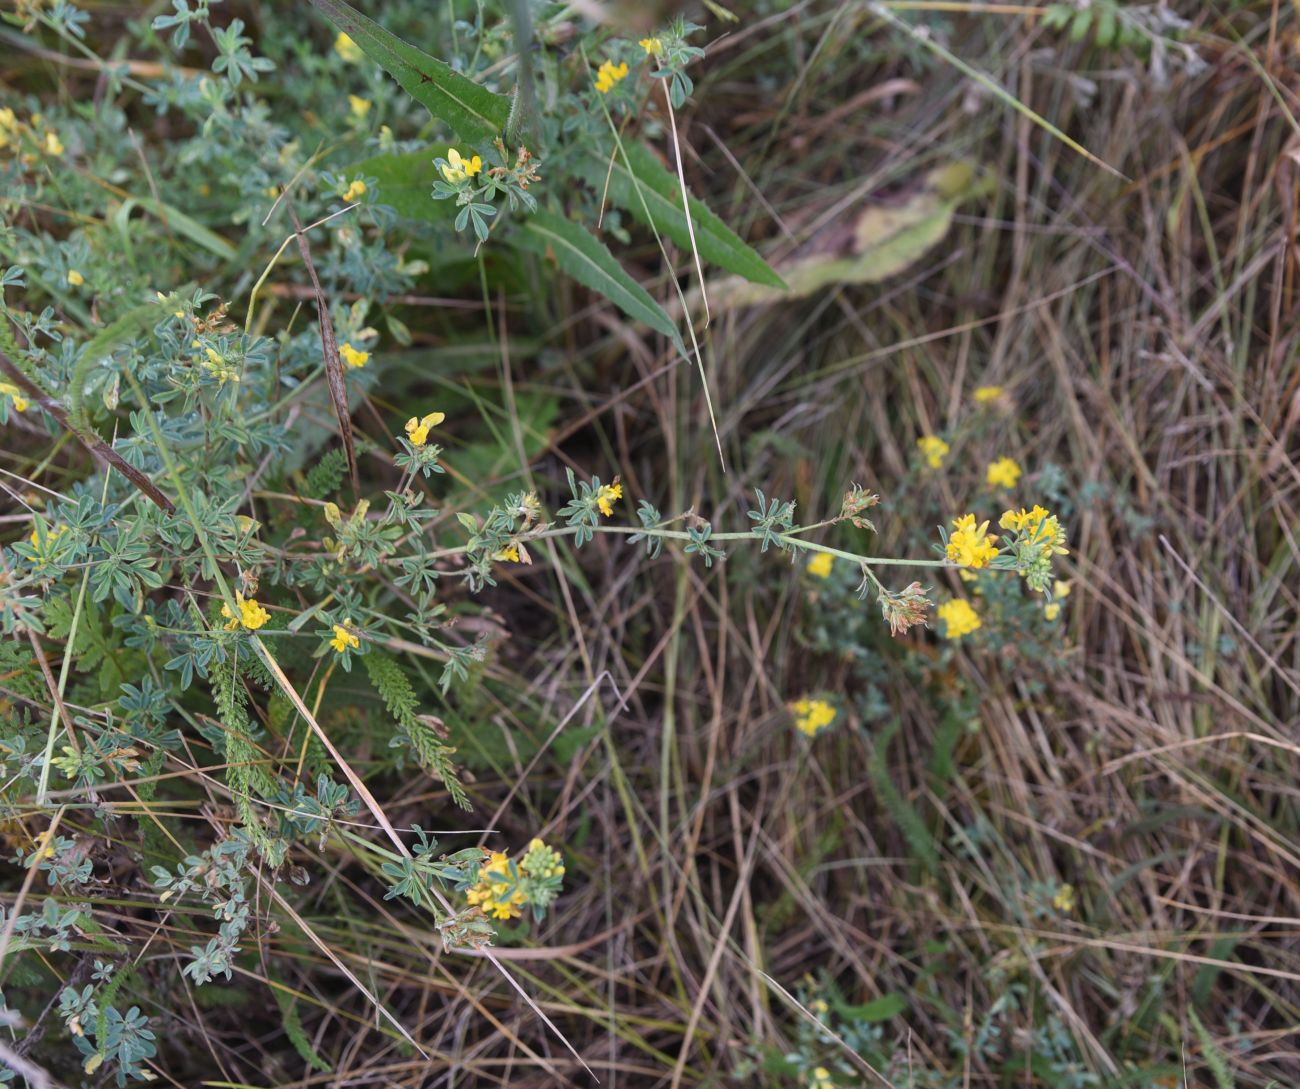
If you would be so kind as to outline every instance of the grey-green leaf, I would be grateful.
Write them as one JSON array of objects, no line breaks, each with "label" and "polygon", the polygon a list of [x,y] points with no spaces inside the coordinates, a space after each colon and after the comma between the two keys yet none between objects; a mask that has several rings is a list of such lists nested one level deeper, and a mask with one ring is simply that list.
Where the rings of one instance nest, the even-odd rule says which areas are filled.
[{"label": "grey-green leaf", "polygon": [[520,247],[546,257],[553,257],[560,269],[583,285],[605,296],[628,315],[669,337],[684,355],[685,349],[679,333],[670,317],[640,285],[619,264],[605,245],[578,224],[546,212],[537,212],[525,221],[513,239]]},{"label": "grey-green leaf", "polygon": [[[666,169],[648,148],[634,140],[623,140],[627,161],[616,151],[609,183],[608,198],[640,222],[659,231],[687,250],[691,249],[691,239],[686,216],[681,205],[681,188],[677,177]],[[706,261],[755,283],[781,289],[787,285],[756,251],[742,240],[702,202],[692,196],[689,205],[700,255]],[[607,156],[594,157],[593,176],[603,176],[609,165]]]},{"label": "grey-green leaf", "polygon": [[462,138],[494,138],[505,128],[511,103],[507,97],[490,91],[451,69],[448,65],[400,39],[340,0],[310,0],[338,29],[349,35],[363,52],[397,80],[404,90],[427,108],[434,117],[444,121]]}]

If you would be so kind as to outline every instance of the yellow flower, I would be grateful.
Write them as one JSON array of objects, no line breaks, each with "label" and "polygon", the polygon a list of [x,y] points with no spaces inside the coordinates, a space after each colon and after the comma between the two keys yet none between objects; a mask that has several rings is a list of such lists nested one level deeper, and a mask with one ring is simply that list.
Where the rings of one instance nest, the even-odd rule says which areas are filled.
[{"label": "yellow flower", "polygon": [[344,194],[342,200],[349,202],[357,201],[366,193],[367,189],[365,182],[361,179],[357,179],[352,182]]},{"label": "yellow flower", "polygon": [[19,412],[24,412],[29,406],[29,401],[23,394],[19,387],[9,382],[0,382],[0,393],[11,398],[12,404],[14,409]]},{"label": "yellow flower", "polygon": [[1031,510],[1027,511],[1022,508],[1018,511],[1008,510],[1002,515],[999,523],[1001,527],[1021,534],[1028,539],[1037,542],[1045,555],[1068,555],[1070,551],[1065,546],[1065,534],[1057,518],[1039,505],[1035,505]]},{"label": "yellow flower", "polygon": [[949,639],[957,639],[973,632],[982,626],[982,621],[970,603],[964,599],[954,599],[939,606],[937,612],[939,619],[945,623],[944,636]]},{"label": "yellow flower", "polygon": [[517,546],[512,545],[496,553],[492,558],[498,561],[506,561],[514,563],[520,563],[521,561],[519,550]]},{"label": "yellow flower", "polygon": [[48,131],[45,136],[44,145],[44,150],[46,154],[55,157],[63,155],[65,150],[64,146],[56,133],[52,131]]},{"label": "yellow flower", "polygon": [[639,44],[644,50],[647,56],[658,56],[662,54],[664,46],[661,39],[657,37],[649,37],[640,39]]},{"label": "yellow flower", "polygon": [[[64,526],[55,526],[49,528],[45,535],[47,541],[52,541],[59,537],[64,531]],[[29,539],[33,547],[39,547],[40,543],[39,529],[34,528],[31,533]]]},{"label": "yellow flower", "polygon": [[933,469],[940,468],[950,449],[949,444],[937,436],[927,435],[918,439],[917,444],[928,466]]},{"label": "yellow flower", "polygon": [[830,1072],[827,1068],[819,1066],[813,1069],[808,1076],[808,1089],[835,1089]]},{"label": "yellow flower", "polygon": [[361,368],[365,366],[369,358],[369,352],[356,349],[349,343],[345,342],[340,348],[340,353],[350,368]]},{"label": "yellow flower", "polygon": [[525,892],[517,887],[512,893],[508,891],[511,883],[508,856],[503,852],[492,852],[488,862],[479,868],[479,882],[467,891],[466,896],[470,905],[479,907],[486,916],[502,920],[520,916],[519,905],[525,901]]},{"label": "yellow flower", "polygon": [[18,120],[12,108],[7,107],[0,110],[0,148],[4,148],[17,138],[21,128],[21,124]]},{"label": "yellow flower", "polygon": [[1071,586],[1069,582],[1061,580],[1055,580],[1052,592],[1054,598],[1059,599],[1063,599],[1069,596],[1071,592]]},{"label": "yellow flower", "polygon": [[1005,511],[1001,517],[999,523],[1000,527],[1015,532],[1019,532],[1027,528],[1032,532],[1042,520],[1050,513],[1040,506],[1036,505],[1029,512],[1022,508],[1018,511],[1010,510]]},{"label": "yellow flower", "polygon": [[827,553],[817,552],[807,561],[806,568],[807,572],[816,577],[824,579],[829,577],[833,567],[834,557]]},{"label": "yellow flower", "polygon": [[1053,621],[1057,619],[1061,611],[1062,607],[1059,602],[1049,602],[1044,607],[1044,616],[1049,621]]},{"label": "yellow flower", "polygon": [[350,93],[348,97],[351,113],[358,118],[364,118],[370,109],[372,105],[371,101],[362,97]]},{"label": "yellow flower", "polygon": [[1022,474],[1022,470],[1015,460],[1009,457],[1003,457],[989,464],[986,474],[987,483],[992,487],[1001,487],[1009,490],[1014,488]]},{"label": "yellow flower", "polygon": [[973,393],[973,398],[976,404],[983,405],[999,400],[1005,395],[1005,390],[999,386],[994,385],[992,386],[981,386],[976,388]]},{"label": "yellow flower", "polygon": [[1065,914],[1070,914],[1073,910],[1075,905],[1074,896],[1074,890],[1071,884],[1063,884],[1053,898],[1053,906],[1059,911]]},{"label": "yellow flower", "polygon": [[[340,625],[333,625],[334,636],[330,641],[330,645],[337,653],[342,654],[349,648],[356,649],[360,644],[359,638],[344,626]],[[344,624],[351,624],[350,618],[346,618]]]},{"label": "yellow flower", "polygon": [[421,447],[426,443],[430,429],[442,423],[445,418],[445,413],[435,412],[418,419],[413,417],[406,422],[405,430],[409,439],[413,446]]},{"label": "yellow flower", "polygon": [[447,163],[441,166],[441,170],[447,181],[453,184],[478,174],[482,168],[481,158],[476,154],[470,159],[464,159],[456,148],[450,148],[447,155]]},{"label": "yellow flower", "polygon": [[83,274],[75,269],[71,269],[67,274],[66,279],[68,284],[75,287],[82,286],[85,282]]},{"label": "yellow flower", "polygon": [[987,566],[998,553],[994,543],[999,539],[996,535],[987,535],[987,529],[989,524],[987,520],[976,527],[974,514],[968,514],[953,521],[954,532],[950,535],[946,549],[947,558],[960,566],[979,569]]},{"label": "yellow flower", "polygon": [[336,37],[333,48],[338,55],[347,63],[358,63],[362,58],[363,54],[360,48],[348,34],[341,32]]},{"label": "yellow flower", "polygon": [[825,700],[812,700],[805,698],[789,703],[789,709],[795,717],[795,727],[807,736],[812,737],[831,725],[837,714],[835,707]]},{"label": "yellow flower", "polygon": [[612,503],[622,498],[623,494],[621,484],[616,481],[613,485],[603,485],[597,493],[596,498],[597,505],[602,515],[608,517],[613,515]]},{"label": "yellow flower", "polygon": [[615,65],[612,61],[607,60],[599,67],[595,84],[596,89],[602,94],[607,93],[628,74],[628,66],[625,61]]},{"label": "yellow flower", "polygon": [[236,602],[240,613],[237,620],[227,604],[223,604],[221,612],[222,617],[228,620],[227,628],[232,629],[239,624],[249,630],[256,630],[262,627],[270,618],[270,613],[255,600],[245,599],[241,593],[236,592]]}]

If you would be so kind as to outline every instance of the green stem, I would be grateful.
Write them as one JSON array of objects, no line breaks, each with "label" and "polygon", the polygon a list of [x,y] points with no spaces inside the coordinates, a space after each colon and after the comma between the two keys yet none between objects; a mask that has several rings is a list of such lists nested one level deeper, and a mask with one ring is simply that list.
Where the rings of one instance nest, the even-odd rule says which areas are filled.
[{"label": "green stem", "polygon": [[[946,560],[930,560],[867,556],[795,538],[794,534],[802,530],[795,530],[788,534],[774,534],[773,539],[807,551],[820,552],[861,564],[885,566],[952,568],[959,566]],[[689,541],[691,537],[688,532],[655,528],[642,528],[626,526],[591,526],[596,533],[620,535],[641,535],[666,539]],[[575,535],[579,527],[569,526],[546,529],[522,538],[524,542]],[[758,537],[752,532],[738,531],[712,534],[709,539],[710,543],[722,541],[758,541]],[[457,546],[452,548],[436,550],[428,555],[434,559],[462,555],[469,551],[468,546]]]}]

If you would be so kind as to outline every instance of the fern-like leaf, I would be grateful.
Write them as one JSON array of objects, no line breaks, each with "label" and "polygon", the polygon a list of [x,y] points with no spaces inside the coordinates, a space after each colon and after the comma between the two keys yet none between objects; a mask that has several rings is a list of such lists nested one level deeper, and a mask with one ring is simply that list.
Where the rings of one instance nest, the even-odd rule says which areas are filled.
[{"label": "fern-like leaf", "polygon": [[455,749],[443,744],[441,738],[417,714],[418,700],[406,676],[395,661],[372,648],[363,658],[371,681],[422,767],[445,785],[456,804],[463,809],[470,810],[472,806],[457,776],[451,757]]}]

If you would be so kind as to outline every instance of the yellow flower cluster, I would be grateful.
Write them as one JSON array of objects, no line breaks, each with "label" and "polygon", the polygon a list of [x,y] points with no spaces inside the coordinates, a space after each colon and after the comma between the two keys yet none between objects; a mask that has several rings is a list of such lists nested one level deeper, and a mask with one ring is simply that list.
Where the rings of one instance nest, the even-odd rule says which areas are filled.
[{"label": "yellow flower cluster", "polygon": [[241,625],[247,630],[256,630],[262,627],[270,618],[269,612],[254,599],[245,599],[242,593],[236,592],[236,598],[239,614],[237,618],[226,603],[222,605],[221,616],[230,622],[225,626],[229,630]]},{"label": "yellow flower cluster", "polygon": [[369,352],[354,348],[350,343],[344,343],[338,350],[349,368],[360,368],[365,366],[369,359]]},{"label": "yellow flower cluster", "polygon": [[479,868],[479,882],[467,891],[467,900],[471,906],[477,906],[489,917],[503,920],[520,916],[520,907],[525,901],[527,894],[510,879],[508,854],[502,852],[492,852],[488,862]]},{"label": "yellow flower cluster", "polygon": [[[45,130],[42,137],[36,130],[41,129],[42,119],[40,114],[31,114],[30,127],[19,119],[12,108],[0,108],[0,149],[19,144],[24,134],[28,134],[44,154],[53,157],[63,156],[65,148],[56,132],[52,130]],[[24,156],[25,161],[33,161],[35,156]]]},{"label": "yellow flower cluster", "polygon": [[647,56],[660,56],[663,52],[664,47],[661,39],[657,37],[648,37],[639,40],[639,44],[643,49]]},{"label": "yellow flower cluster", "polygon": [[789,703],[789,709],[795,717],[795,728],[809,737],[813,737],[833,723],[837,713],[833,705],[824,700],[803,698]]},{"label": "yellow flower cluster", "polygon": [[1035,505],[1031,510],[1007,511],[1002,515],[999,524],[1001,528],[1022,534],[1031,540],[1037,541],[1046,557],[1053,555],[1069,555],[1068,549],[1064,547],[1065,543],[1065,534],[1057,518],[1039,505]]},{"label": "yellow flower cluster", "polygon": [[348,98],[351,113],[358,118],[364,118],[369,111],[372,105],[371,101],[362,97],[349,93]]},{"label": "yellow flower cluster", "polygon": [[608,93],[614,86],[628,75],[628,66],[625,61],[615,65],[612,61],[606,60],[598,69],[595,87],[602,94]]},{"label": "yellow flower cluster", "polygon": [[[211,347],[205,347],[204,356],[198,359],[199,365],[217,378],[223,387],[227,381],[240,382],[240,374],[238,368]],[[192,343],[197,346],[200,342],[196,340]]]},{"label": "yellow flower cluster", "polygon": [[834,557],[828,553],[817,552],[807,561],[806,568],[807,572],[816,577],[825,579],[829,577],[833,568]]},{"label": "yellow flower cluster", "polygon": [[1003,398],[1005,394],[1005,390],[999,386],[994,385],[990,386],[981,386],[974,389],[973,398],[976,404],[985,405],[999,400]]},{"label": "yellow flower cluster", "polygon": [[616,482],[611,485],[603,485],[596,494],[596,503],[602,515],[609,517],[613,514],[612,503],[623,497],[623,491],[620,483]]},{"label": "yellow flower cluster", "polygon": [[[65,526],[54,526],[48,528],[44,538],[48,541],[52,541],[58,538],[65,530]],[[33,547],[39,547],[41,538],[39,528],[34,528],[29,536],[29,540]]]},{"label": "yellow flower cluster", "polygon": [[443,422],[446,414],[439,412],[435,412],[419,418],[413,417],[409,419],[405,425],[405,430],[409,440],[415,447],[421,447],[426,443],[430,430]]},{"label": "yellow flower cluster", "polygon": [[508,855],[504,852],[492,852],[487,862],[479,867],[478,882],[466,893],[469,904],[478,908],[488,917],[503,920],[519,917],[522,906],[529,902],[529,892],[520,878],[542,880],[562,877],[566,871],[560,854],[548,846],[540,839],[534,837],[517,866],[517,873],[513,873]]},{"label": "yellow flower cluster", "polygon": [[917,445],[926,463],[931,469],[937,469],[941,467],[945,458],[950,450],[950,445],[937,436],[926,435],[917,440]]},{"label": "yellow flower cluster", "polygon": [[998,553],[995,543],[999,538],[995,535],[987,535],[988,520],[976,527],[974,514],[967,514],[953,521],[954,531],[950,536],[946,548],[947,558],[958,565],[977,569],[986,567]]},{"label": "yellow flower cluster", "polygon": [[10,398],[14,409],[19,412],[24,412],[29,406],[29,401],[20,389],[12,383],[0,381],[0,395],[6,396]]},{"label": "yellow flower cluster", "polygon": [[84,276],[78,269],[70,269],[66,276],[66,281],[70,286],[77,287],[82,286],[85,282]]},{"label": "yellow flower cluster", "polygon": [[367,187],[364,181],[360,179],[353,180],[343,195],[343,200],[347,202],[354,202],[359,200],[367,192]]},{"label": "yellow flower cluster", "polygon": [[359,638],[345,626],[351,623],[350,618],[345,618],[344,625],[333,625],[333,637],[329,642],[336,653],[341,654],[350,648],[357,649],[360,645]]},{"label": "yellow flower cluster", "polygon": [[1009,457],[1002,457],[991,463],[987,468],[986,479],[989,486],[1005,488],[1009,490],[1014,488],[1022,474],[1022,470],[1016,461]]},{"label": "yellow flower cluster", "polygon": [[441,166],[441,171],[448,182],[455,184],[479,173],[482,168],[482,161],[480,156],[476,154],[469,159],[464,159],[456,148],[450,148],[447,155],[447,163]]},{"label": "yellow flower cluster", "polygon": [[944,636],[950,639],[958,639],[979,629],[982,625],[981,619],[966,599],[954,599],[939,606],[937,612],[939,619],[945,623]]}]

